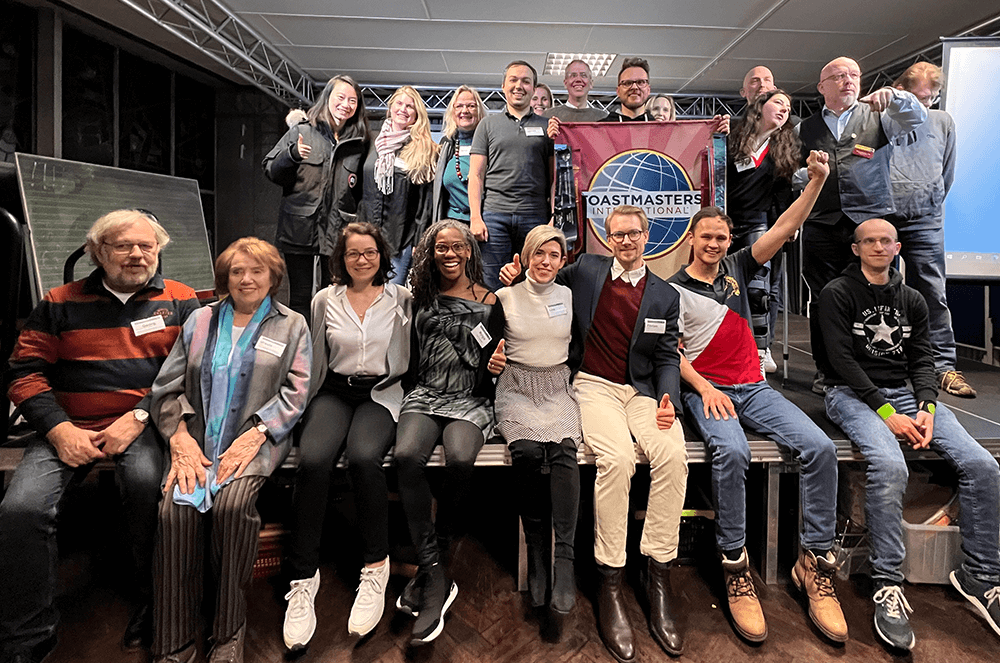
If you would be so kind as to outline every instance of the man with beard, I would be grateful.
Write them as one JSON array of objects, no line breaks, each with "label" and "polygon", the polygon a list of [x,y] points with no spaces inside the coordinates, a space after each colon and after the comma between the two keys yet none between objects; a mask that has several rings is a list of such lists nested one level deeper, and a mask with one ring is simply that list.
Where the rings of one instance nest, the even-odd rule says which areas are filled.
[{"label": "man with beard", "polygon": [[645,105],[650,93],[649,64],[645,59],[637,57],[624,59],[618,76],[617,95],[621,102],[618,111],[611,111],[601,122],[654,121],[654,117],[645,110]]},{"label": "man with beard", "polygon": [[55,647],[57,622],[55,606],[57,553],[56,530],[60,499],[69,484],[81,480],[99,459],[113,458],[122,499],[126,536],[132,547],[140,606],[130,620],[122,642],[127,649],[151,644],[152,557],[163,464],[163,442],[149,420],[149,389],[188,315],[200,305],[192,288],[163,278],[156,272],[160,251],[170,241],[167,232],[147,213],[132,209],[114,211],[98,219],[87,234],[86,250],[97,267],[87,278],[52,289],[32,312],[16,343],[9,365],[9,397],[34,430],[0,508],[0,642],[3,662],[42,660]]}]

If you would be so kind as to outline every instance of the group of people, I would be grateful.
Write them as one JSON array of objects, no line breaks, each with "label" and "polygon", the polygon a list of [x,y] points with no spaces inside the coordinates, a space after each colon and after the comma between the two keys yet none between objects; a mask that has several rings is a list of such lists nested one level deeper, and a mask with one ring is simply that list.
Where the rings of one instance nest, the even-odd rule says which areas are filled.
[{"label": "group of people", "polygon": [[[915,640],[902,587],[902,497],[908,473],[899,443],[936,449],[958,469],[963,549],[968,557],[950,579],[1000,636],[1000,466],[937,400],[938,391],[971,389],[957,370],[943,288],[940,201],[950,184],[953,150],[946,118],[923,130],[940,81],[939,71],[917,66],[894,86],[857,99],[860,71],[855,61],[838,57],[820,73],[824,110],[793,128],[790,100],[763,66],[750,70],[743,85],[749,108],[730,135],[729,208],[706,207],[694,215],[687,232],[692,262],[666,281],[648,270],[643,258],[650,222],[641,207],[617,206],[604,223],[611,256],[583,254],[570,264],[564,235],[550,225],[553,141],[562,122],[601,120],[586,100],[593,78],[585,62],[575,61],[566,70],[567,103],[541,118],[530,108],[538,78],[530,64],[515,60],[504,71],[505,110],[488,116],[477,90],[462,85],[449,100],[441,146],[431,141],[426,108],[413,87],[395,91],[378,134],[370,137],[360,87],[347,75],[331,78],[317,102],[264,159],[265,174],[283,188],[276,245],[247,236],[222,251],[215,263],[216,302],[202,307],[191,288],[158,275],[157,266],[170,235],[149,212],[122,209],[99,218],[87,235],[87,251],[97,268],[87,278],[51,290],[31,314],[10,359],[9,394],[34,431],[0,508],[0,623],[3,661],[39,661],[55,646],[56,528],[60,496],[99,459],[114,458],[136,570],[137,605],[122,640],[126,647],[149,646],[157,662],[190,662],[198,658],[206,523],[217,590],[209,661],[241,661],[246,635],[246,595],[258,549],[258,491],[295,443],[300,447],[287,548],[284,644],[293,651],[307,646],[315,631],[321,543],[333,467],[344,456],[356,499],[363,569],[347,627],[359,638],[373,631],[383,617],[389,576],[388,491],[383,461],[390,447],[419,570],[394,603],[414,618],[412,643],[430,643],[441,633],[458,588],[447,570],[460,533],[476,455],[494,428],[508,443],[528,552],[528,595],[531,607],[564,616],[575,607],[574,543],[580,491],[577,452],[582,443],[596,456],[594,553],[598,572],[597,628],[612,658],[628,663],[638,657],[624,599],[629,495],[638,449],[650,462],[650,487],[641,540],[650,632],[667,654],[681,655],[685,643],[671,581],[688,474],[682,420],[711,450],[717,542],[732,628],[748,642],[762,642],[768,634],[745,547],[745,474],[751,460],[745,428],[768,436],[799,455],[803,528],[792,580],[808,597],[809,616],[826,638],[844,643],[849,631],[834,588],[837,466],[834,444],[818,425],[764,380],[776,256],[801,228],[812,291],[813,346],[828,414],[869,460],[867,522],[872,538],[875,631],[893,648],[911,649]],[[649,120],[649,66],[642,58],[627,58],[618,75],[619,106],[605,121]],[[438,443],[445,448],[446,470],[436,514],[425,466]],[[907,262],[907,278],[932,290],[910,289],[892,264],[909,240],[922,247]],[[287,273],[290,308],[274,298]]]}]

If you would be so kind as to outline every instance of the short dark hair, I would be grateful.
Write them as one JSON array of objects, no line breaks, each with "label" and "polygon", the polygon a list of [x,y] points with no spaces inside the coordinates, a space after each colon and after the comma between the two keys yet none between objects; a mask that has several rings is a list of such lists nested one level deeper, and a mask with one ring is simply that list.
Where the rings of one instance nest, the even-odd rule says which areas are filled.
[{"label": "short dark hair", "polygon": [[530,69],[532,73],[533,79],[533,86],[537,86],[537,72],[535,68],[529,63],[523,60],[514,60],[507,65],[504,70],[504,79],[506,76],[506,74],[509,69],[514,66],[524,66]]},{"label": "short dark hair", "polygon": [[377,286],[385,284],[392,276],[391,251],[379,228],[368,222],[353,222],[344,226],[339,233],[337,243],[329,260],[329,264],[332,282],[336,284],[349,286],[353,285],[353,281],[346,267],[346,241],[349,235],[366,235],[373,238],[379,254],[379,266],[372,283]]},{"label": "short dark hair", "polygon": [[733,221],[720,207],[714,206],[709,206],[701,209],[692,216],[689,232],[694,233],[697,226],[700,221],[707,218],[718,218],[725,222],[731,236],[733,229]]},{"label": "short dark hair", "polygon": [[621,74],[627,69],[637,67],[642,68],[646,73],[648,77],[649,73],[649,64],[646,59],[639,57],[630,57],[623,60],[618,74],[618,78],[620,81]]}]

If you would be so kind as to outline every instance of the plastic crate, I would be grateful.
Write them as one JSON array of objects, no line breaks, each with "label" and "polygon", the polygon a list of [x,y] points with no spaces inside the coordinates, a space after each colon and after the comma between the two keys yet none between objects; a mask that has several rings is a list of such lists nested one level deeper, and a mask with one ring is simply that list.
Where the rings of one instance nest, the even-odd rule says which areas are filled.
[{"label": "plastic crate", "polygon": [[901,570],[906,580],[911,583],[949,584],[949,573],[958,568],[965,559],[965,555],[961,549],[961,534],[958,526],[939,526],[910,524],[904,520],[902,524],[903,528],[903,541],[906,553]]}]

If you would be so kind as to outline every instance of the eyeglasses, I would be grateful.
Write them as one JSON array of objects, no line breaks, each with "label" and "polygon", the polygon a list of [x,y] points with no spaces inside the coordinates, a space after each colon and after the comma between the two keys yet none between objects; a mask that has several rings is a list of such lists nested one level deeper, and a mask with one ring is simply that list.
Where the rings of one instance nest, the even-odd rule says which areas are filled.
[{"label": "eyeglasses", "polygon": [[865,237],[856,243],[866,247],[871,247],[878,244],[885,248],[893,246],[896,242],[896,240],[890,237],[875,238],[869,237]]},{"label": "eyeglasses", "polygon": [[379,255],[379,251],[375,249],[368,249],[362,252],[354,250],[347,251],[344,256],[346,261],[355,262],[362,256],[369,262],[375,261]]},{"label": "eyeglasses", "polygon": [[626,232],[615,232],[610,234],[608,237],[617,243],[622,243],[626,237],[633,242],[637,241],[642,235],[644,231],[638,229],[634,229]]},{"label": "eyeglasses", "polygon": [[451,244],[439,243],[434,245],[434,250],[436,254],[443,255],[447,254],[450,250],[456,254],[462,254],[469,250],[469,245],[464,242],[456,242]]},{"label": "eyeglasses", "polygon": [[568,73],[565,76],[566,79],[581,79],[588,80],[592,77],[586,72],[574,72]]},{"label": "eyeglasses", "polygon": [[829,81],[831,80],[838,84],[840,84],[849,80],[859,80],[861,76],[860,72],[855,72],[851,72],[834,74],[821,80],[821,82]]},{"label": "eyeglasses", "polygon": [[619,81],[618,86],[627,89],[632,87],[641,88],[646,88],[649,84],[649,79],[636,79],[632,80]]},{"label": "eyeglasses", "polygon": [[138,247],[141,252],[146,255],[152,255],[159,244],[153,243],[137,243],[125,242],[117,243],[103,242],[103,244],[110,246],[114,254],[122,255],[128,255],[132,253],[134,248]]},{"label": "eyeglasses", "polygon": [[479,106],[475,103],[466,103],[464,104],[455,104],[454,108],[456,112],[457,111],[477,111]]}]

